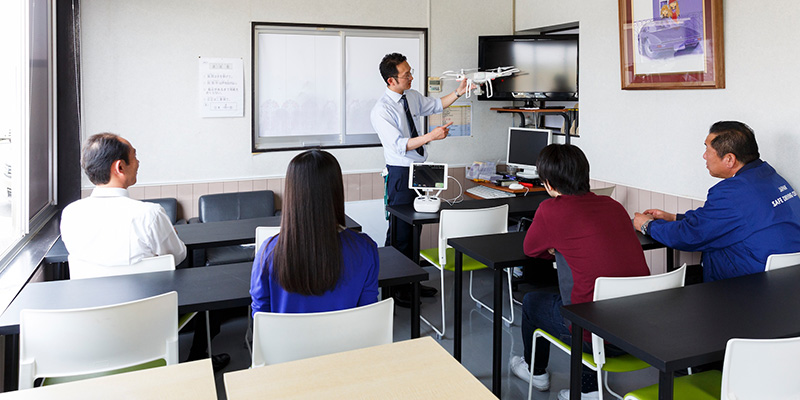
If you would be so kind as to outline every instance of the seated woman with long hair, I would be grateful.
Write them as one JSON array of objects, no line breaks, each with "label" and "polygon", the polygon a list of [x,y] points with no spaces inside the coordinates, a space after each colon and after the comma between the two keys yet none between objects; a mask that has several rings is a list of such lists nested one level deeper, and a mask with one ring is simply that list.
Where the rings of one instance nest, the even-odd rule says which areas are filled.
[{"label": "seated woman with long hair", "polygon": [[261,311],[284,313],[320,312],[352,308],[377,302],[379,261],[376,243],[366,235],[345,228],[343,183],[341,169],[335,157],[322,150],[310,150],[300,154],[291,161],[287,170],[280,233],[261,244],[253,265],[250,290],[253,313]]}]

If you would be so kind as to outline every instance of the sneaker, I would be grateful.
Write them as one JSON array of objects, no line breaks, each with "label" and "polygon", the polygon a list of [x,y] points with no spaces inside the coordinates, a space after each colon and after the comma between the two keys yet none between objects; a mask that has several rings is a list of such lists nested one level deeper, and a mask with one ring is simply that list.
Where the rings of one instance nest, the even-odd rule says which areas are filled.
[{"label": "sneaker", "polygon": [[[598,390],[593,392],[585,393],[581,393],[581,400],[599,400],[599,394]],[[561,400],[570,400],[570,389],[564,389],[559,392],[558,399]]]},{"label": "sneaker", "polygon": [[[510,368],[515,376],[527,382],[531,382],[530,368],[524,358],[519,356],[513,356],[510,362]],[[534,375],[532,381],[532,386],[539,391],[547,391],[550,386],[550,380],[549,373],[545,372],[544,374],[538,375]]]}]

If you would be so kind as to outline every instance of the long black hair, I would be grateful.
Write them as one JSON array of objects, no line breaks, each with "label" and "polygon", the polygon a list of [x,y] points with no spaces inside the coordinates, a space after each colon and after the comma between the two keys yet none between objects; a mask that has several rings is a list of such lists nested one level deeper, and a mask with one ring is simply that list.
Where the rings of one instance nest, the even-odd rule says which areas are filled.
[{"label": "long black hair", "polygon": [[271,254],[273,267],[272,276],[286,291],[307,295],[322,295],[336,286],[342,274],[342,253],[339,238],[339,230],[345,223],[343,183],[341,169],[335,157],[327,152],[319,150],[308,150],[293,158],[288,166],[285,182],[281,228],[276,245]]}]

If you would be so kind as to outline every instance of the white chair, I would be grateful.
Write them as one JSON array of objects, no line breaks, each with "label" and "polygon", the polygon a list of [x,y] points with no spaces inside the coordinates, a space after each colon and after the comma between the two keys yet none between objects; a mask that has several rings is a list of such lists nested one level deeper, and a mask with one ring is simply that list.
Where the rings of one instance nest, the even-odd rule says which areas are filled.
[{"label": "white chair", "polygon": [[390,298],[376,303],[356,308],[320,313],[277,313],[257,312],[254,317],[254,329],[252,363],[253,368],[301,359],[391,343],[393,339],[393,299]]},{"label": "white chair", "polygon": [[[108,266],[99,265],[78,259],[70,255],[68,258],[70,274],[70,279],[84,279],[109,276],[116,276],[175,270],[175,260],[172,254],[144,258],[136,263],[130,265]],[[196,316],[197,312],[191,312],[180,316],[178,320],[178,330],[182,329]],[[211,353],[211,342],[209,318],[209,314],[206,310],[206,321],[207,347],[210,355]]]},{"label": "white chair", "polygon": [[[593,300],[598,301],[639,294],[674,288],[683,287],[686,273],[686,263],[678,269],[664,274],[634,277],[600,277],[596,279]],[[617,357],[606,358],[603,339],[592,333],[592,342],[593,354],[584,353],[582,358],[584,365],[597,372],[597,376],[600,400],[603,400],[603,387],[616,397],[622,399],[620,395],[610,389],[607,380],[607,372],[628,372],[648,368],[648,364],[628,354]],[[567,344],[543,330],[537,328],[533,335],[533,347],[531,360],[535,360],[535,343],[539,337],[545,338],[558,348],[571,355],[571,347]],[[533,379],[530,379],[528,399],[531,399]],[[531,368],[531,378],[533,374],[533,368]],[[633,325],[637,321],[631,321]]]},{"label": "white chair", "polygon": [[721,393],[721,398],[725,400],[734,400],[765,399],[784,400],[800,398],[800,380],[796,379],[800,369],[797,357],[800,352],[800,337],[781,339],[730,339],[727,344],[722,372]]},{"label": "white chair", "polygon": [[[438,247],[420,251],[420,256],[441,270],[440,277],[440,285],[442,324],[441,331],[425,318],[421,316],[421,320],[431,327],[439,337],[444,337],[446,328],[445,315],[444,286],[444,270],[455,271],[455,250],[447,245],[447,239],[501,233],[507,233],[508,204],[495,207],[478,209],[450,210],[443,210],[440,214],[438,242]],[[473,294],[473,270],[488,268],[481,263],[468,256],[463,255],[462,272],[470,271],[469,295],[478,304],[493,312],[494,310],[476,298]],[[509,292],[510,318],[502,317],[506,324],[510,325],[514,320],[514,311],[511,284],[511,268],[507,272]]]},{"label": "white chair", "polygon": [[99,265],[76,258],[71,255],[68,258],[70,274],[70,279],[83,279],[99,277],[125,275],[143,273],[173,270],[175,269],[175,262],[173,254],[166,254],[166,255],[144,258],[138,262],[130,265],[109,266]]},{"label": "white chair", "polygon": [[20,356],[19,389],[32,388],[37,378],[60,378],[102,373],[138,366],[162,359],[167,365],[176,364],[178,359],[177,305],[179,296],[174,292],[125,303],[81,309],[53,310],[22,310],[20,314]]},{"label": "white chair", "polygon": [[773,254],[768,256],[765,267],[765,271],[773,270],[800,264],[800,252],[796,253],[780,254]]},{"label": "white chair", "polygon": [[[800,381],[795,378],[800,371],[800,365],[797,361],[797,356],[800,352],[800,337],[780,339],[731,339],[727,342],[722,372],[711,370],[688,376],[679,377],[674,380],[674,397],[701,400],[758,400],[762,399],[785,400],[800,398]],[[625,400],[654,400],[658,398],[658,384],[636,390],[626,395]]]},{"label": "white chair", "polygon": [[611,196],[614,192],[616,185],[606,187],[602,188],[594,188],[590,189],[590,191],[599,196]]},{"label": "white chair", "polygon": [[280,231],[280,226],[262,226],[256,228],[255,235],[255,241],[256,251],[257,253],[264,241],[273,236],[277,235]]}]

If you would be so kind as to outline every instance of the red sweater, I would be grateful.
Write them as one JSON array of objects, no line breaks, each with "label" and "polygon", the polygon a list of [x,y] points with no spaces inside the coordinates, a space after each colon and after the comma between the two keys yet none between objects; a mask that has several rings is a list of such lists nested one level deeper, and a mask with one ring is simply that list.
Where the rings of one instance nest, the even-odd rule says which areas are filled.
[{"label": "red sweater", "polygon": [[630,217],[620,203],[607,196],[598,196],[590,192],[583,195],[563,195],[542,202],[538,208],[524,241],[524,253],[530,257],[553,258],[547,251],[552,247],[562,254],[570,267],[573,279],[571,298],[573,304],[593,301],[594,280],[598,277],[613,277],[642,276],[650,274],[641,246],[636,236]]}]

